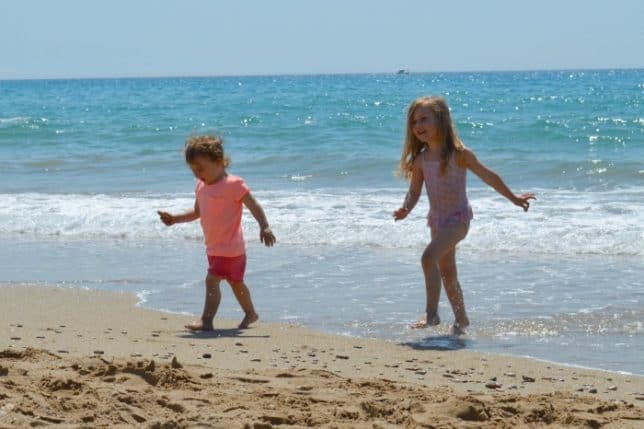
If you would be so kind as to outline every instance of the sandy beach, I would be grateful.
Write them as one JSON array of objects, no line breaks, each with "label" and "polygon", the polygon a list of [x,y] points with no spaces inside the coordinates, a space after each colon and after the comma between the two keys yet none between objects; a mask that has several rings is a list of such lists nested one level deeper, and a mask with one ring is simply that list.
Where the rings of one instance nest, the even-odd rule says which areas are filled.
[{"label": "sandy beach", "polygon": [[34,285],[0,285],[0,428],[48,426],[73,427],[142,427],[159,428],[190,427],[211,428],[330,427],[339,428],[436,427],[554,427],[627,428],[644,427],[644,377],[576,368],[529,359],[462,351],[425,350],[409,345],[323,334],[298,326],[260,322],[249,330],[237,331],[235,321],[216,320],[217,332],[193,335],[182,328],[192,318],[139,308],[133,295]]}]

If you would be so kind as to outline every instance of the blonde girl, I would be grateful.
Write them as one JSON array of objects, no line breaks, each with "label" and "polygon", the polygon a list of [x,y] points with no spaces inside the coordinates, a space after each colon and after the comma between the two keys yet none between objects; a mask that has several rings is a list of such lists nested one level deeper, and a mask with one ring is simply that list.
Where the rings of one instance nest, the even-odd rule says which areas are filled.
[{"label": "blonde girl", "polygon": [[399,166],[399,174],[411,183],[402,206],[393,212],[393,216],[396,221],[406,218],[418,201],[424,183],[431,207],[427,217],[432,239],[422,255],[421,263],[425,279],[426,299],[425,313],[415,322],[411,324],[411,328],[422,328],[440,324],[438,307],[442,282],[455,316],[455,320],[450,330],[452,334],[461,335],[470,323],[465,308],[462,290],[457,277],[456,258],[456,245],[466,237],[473,214],[466,195],[466,173],[468,169],[513,203],[527,211],[530,205],[529,200],[536,198],[532,192],[516,196],[497,174],[482,164],[471,150],[463,145],[454,128],[446,101],[439,97],[421,97],[412,102],[408,109],[406,134]]}]

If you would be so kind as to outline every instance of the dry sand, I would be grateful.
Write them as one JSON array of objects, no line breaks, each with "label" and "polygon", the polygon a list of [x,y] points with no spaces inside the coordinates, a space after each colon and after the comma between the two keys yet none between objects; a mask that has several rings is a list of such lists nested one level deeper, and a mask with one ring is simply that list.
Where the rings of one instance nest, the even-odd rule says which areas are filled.
[{"label": "dry sand", "polygon": [[235,322],[216,320],[218,332],[192,335],[181,327],[192,318],[138,308],[133,295],[29,285],[0,285],[0,428],[47,426],[71,427],[230,428],[310,427],[351,428],[425,427],[430,428],[480,428],[548,427],[629,428],[644,427],[644,377],[567,367],[534,360],[464,351],[419,350],[409,346],[380,341],[328,335],[293,325],[261,323],[246,331],[235,330]]}]

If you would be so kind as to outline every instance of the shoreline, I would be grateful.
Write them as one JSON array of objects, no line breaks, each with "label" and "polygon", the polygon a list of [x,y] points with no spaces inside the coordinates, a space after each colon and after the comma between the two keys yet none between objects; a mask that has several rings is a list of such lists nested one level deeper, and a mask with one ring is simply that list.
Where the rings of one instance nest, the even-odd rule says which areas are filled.
[{"label": "shoreline", "polygon": [[[640,374],[633,372],[622,370],[615,370],[603,368],[580,365],[566,362],[560,362],[534,356],[475,350],[464,350],[470,353],[476,353],[493,356],[512,358],[519,358],[537,361],[546,364],[566,367],[572,370],[587,370],[600,372],[604,372],[610,374],[624,375],[640,377],[644,377],[644,374]],[[333,333],[311,327],[303,323],[296,323],[276,322],[272,321],[268,322],[260,319],[259,323],[266,323],[291,326],[314,331],[325,335],[342,337],[359,340],[365,339],[379,341],[394,345],[401,345],[405,344],[392,339],[363,337],[358,335]],[[155,311],[181,317],[189,317],[193,319],[199,316],[185,312],[179,312],[166,309],[161,309],[143,306],[148,301],[141,298],[140,293],[132,293],[137,299],[136,307],[141,309]],[[222,319],[216,318],[215,321],[221,320],[228,324],[233,324],[236,322],[231,319]],[[37,285],[39,287],[51,287],[52,285],[42,283]],[[94,291],[90,289],[84,289],[90,292]],[[426,332],[431,333],[431,327]],[[454,350],[444,350],[447,351],[456,351]]]},{"label": "shoreline", "polygon": [[261,322],[246,331],[237,330],[235,321],[217,319],[217,332],[192,334],[181,328],[191,317],[139,307],[136,295],[123,292],[107,292],[27,284],[15,285],[0,284],[0,427],[21,427],[34,424],[66,424],[75,427],[98,427],[116,425],[158,427],[229,427],[234,420],[234,427],[299,427],[307,425],[337,427],[424,427],[451,427],[474,421],[482,427],[520,427],[554,423],[576,427],[603,425],[627,428],[644,421],[644,376],[570,367],[532,359],[463,350],[419,350],[407,345],[378,340],[326,334],[296,325]]},{"label": "shoreline", "polygon": [[[199,316],[194,314],[144,306],[148,301],[141,296],[141,292],[111,291],[102,291],[85,287],[81,288],[65,285],[57,285],[46,282],[18,282],[4,283],[0,280],[0,289],[4,287],[16,287],[59,288],[66,290],[80,290],[89,293],[97,293],[111,295],[129,295],[137,301],[133,305],[139,309],[166,314],[189,320],[193,320]],[[514,359],[514,358],[532,360],[547,365],[554,365],[568,368],[572,370],[586,370],[618,375],[640,377],[644,378],[644,374],[621,370],[615,370],[581,365],[565,362],[560,362],[528,355],[510,354],[492,351],[446,349],[444,352],[459,351],[496,357]],[[298,322],[285,322],[265,321],[260,318],[259,323],[279,326],[285,325],[290,327],[313,331],[322,335],[335,336],[348,339],[378,341],[397,346],[404,346],[405,344],[392,339],[363,337],[358,335],[335,333],[317,329]],[[227,326],[236,325],[236,321],[232,319],[223,319],[216,317],[215,322],[219,321]],[[426,333],[433,334],[429,328]],[[436,336],[444,336],[438,332]]]}]

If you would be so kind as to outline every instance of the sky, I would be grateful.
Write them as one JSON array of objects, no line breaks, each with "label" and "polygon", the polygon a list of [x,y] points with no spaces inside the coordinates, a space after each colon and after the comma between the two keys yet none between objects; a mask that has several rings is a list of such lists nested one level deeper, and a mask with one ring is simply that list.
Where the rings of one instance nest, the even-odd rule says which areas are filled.
[{"label": "sky", "polygon": [[440,0],[229,0],[113,0],[100,2],[84,0],[0,0],[0,79],[169,76],[301,74],[391,72],[404,68],[413,72],[614,68],[644,68],[644,0]]}]

